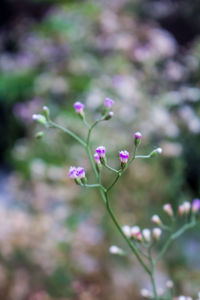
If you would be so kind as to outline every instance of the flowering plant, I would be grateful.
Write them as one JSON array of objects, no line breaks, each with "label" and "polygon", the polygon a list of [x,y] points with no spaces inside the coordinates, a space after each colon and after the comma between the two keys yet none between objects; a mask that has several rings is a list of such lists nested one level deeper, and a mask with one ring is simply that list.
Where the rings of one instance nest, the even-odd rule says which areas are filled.
[{"label": "flowering plant", "polygon": [[[98,146],[93,156],[91,150],[91,135],[94,129],[100,122],[108,120],[112,118],[114,114],[110,110],[114,103],[112,99],[106,98],[104,104],[104,111],[96,121],[90,126],[86,119],[84,109],[84,104],[80,102],[75,102],[74,107],[75,111],[86,127],[88,131],[86,141],[70,130],[59,125],[53,122],[50,117],[50,112],[47,106],[43,107],[43,114],[34,114],[32,118],[47,128],[55,128],[59,129],[73,137],[79,144],[84,147],[88,155],[96,181],[95,183],[88,183],[85,169],[81,166],[71,166],[69,170],[68,176],[75,181],[76,184],[82,187],[98,189],[109,215],[117,229],[143,268],[150,278],[152,286],[152,291],[141,289],[141,295],[146,298],[157,300],[165,299],[166,300],[176,299],[181,300],[188,300],[192,299],[191,297],[181,296],[174,298],[173,291],[173,282],[169,280],[166,284],[166,291],[160,291],[157,287],[155,277],[155,268],[158,262],[161,260],[171,244],[186,231],[192,228],[197,224],[200,208],[200,199],[194,199],[192,203],[186,201],[180,205],[176,211],[172,208],[171,204],[168,203],[163,206],[164,213],[168,216],[169,221],[166,225],[157,214],[153,215],[151,220],[155,227],[151,230],[148,228],[140,229],[138,225],[131,226],[127,225],[121,226],[110,205],[110,192],[117,183],[120,178],[136,159],[145,159],[152,158],[162,153],[162,148],[155,149],[147,155],[137,155],[138,149],[143,135],[139,131],[133,134],[134,146],[133,153],[130,154],[126,149],[119,152],[119,160],[121,164],[119,169],[113,168],[108,164],[106,156],[106,146]],[[115,174],[115,177],[109,186],[103,186],[101,179],[104,167]],[[126,255],[126,252],[117,246],[111,245],[110,250],[111,254]],[[155,257],[152,252],[157,245],[159,241],[163,243],[161,249]],[[43,136],[43,132],[38,132],[37,137],[39,138]]]}]

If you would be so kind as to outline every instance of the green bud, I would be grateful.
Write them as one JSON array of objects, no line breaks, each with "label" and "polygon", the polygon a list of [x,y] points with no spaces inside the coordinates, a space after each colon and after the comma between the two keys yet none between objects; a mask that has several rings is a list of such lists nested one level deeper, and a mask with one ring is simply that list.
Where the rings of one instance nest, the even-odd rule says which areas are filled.
[{"label": "green bud", "polygon": [[31,116],[33,117],[31,118],[42,125],[47,126],[48,124],[46,117],[40,114],[34,114]]},{"label": "green bud", "polygon": [[75,182],[77,185],[81,185],[81,179],[79,178],[75,178]]},{"label": "green bud", "polygon": [[41,139],[44,135],[44,132],[42,131],[38,132],[37,132],[35,136],[37,139]]},{"label": "green bud", "polygon": [[48,107],[47,106],[43,106],[43,111],[46,118],[48,120],[50,116],[50,111]]},{"label": "green bud", "polygon": [[104,119],[105,120],[109,120],[113,117],[114,113],[113,112],[109,112],[105,114]]},{"label": "green bud", "polygon": [[86,177],[82,177],[84,178],[81,178],[81,182],[84,184],[88,183],[87,182],[87,178]]},{"label": "green bud", "polygon": [[150,153],[149,157],[150,155],[150,158],[154,157],[162,153],[162,148],[158,148],[154,150]]}]

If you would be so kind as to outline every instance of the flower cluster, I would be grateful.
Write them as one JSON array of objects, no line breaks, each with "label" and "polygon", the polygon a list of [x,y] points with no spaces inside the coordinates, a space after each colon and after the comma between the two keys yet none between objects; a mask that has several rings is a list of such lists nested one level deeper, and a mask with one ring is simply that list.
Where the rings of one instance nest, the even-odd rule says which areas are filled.
[{"label": "flower cluster", "polygon": [[136,226],[131,227],[127,225],[123,225],[122,229],[124,233],[127,237],[132,239],[138,242],[151,243],[152,241],[156,241],[160,239],[162,232],[162,231],[160,228],[156,227],[151,230],[147,228],[141,230],[139,226],[136,225]]},{"label": "flower cluster", "polygon": [[85,184],[87,180],[86,181],[85,170],[83,167],[77,167],[71,166],[69,170],[68,176],[73,179],[75,179],[75,182],[78,184],[82,183]]}]

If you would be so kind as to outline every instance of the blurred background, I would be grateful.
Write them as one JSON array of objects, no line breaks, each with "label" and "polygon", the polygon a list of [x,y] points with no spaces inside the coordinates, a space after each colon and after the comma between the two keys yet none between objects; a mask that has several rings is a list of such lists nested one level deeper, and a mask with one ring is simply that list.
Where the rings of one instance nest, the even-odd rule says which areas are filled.
[{"label": "blurred background", "polygon": [[[118,166],[118,151],[124,149],[131,150],[133,132],[139,130],[144,134],[139,154],[145,154],[158,146],[163,148],[162,158],[136,162],[112,193],[112,204],[121,224],[138,225],[150,228],[150,217],[155,213],[162,214],[162,205],[169,201],[175,209],[180,202],[199,197],[200,181],[200,39],[200,0],[90,0],[71,1],[62,0],[0,0],[0,236],[0,300],[105,300],[141,299],[140,289],[150,286],[149,280],[134,258],[120,258],[111,256],[107,250],[112,243],[127,249],[107,215],[103,204],[96,191],[81,190],[66,176],[70,165],[84,165],[91,180],[90,168],[85,152],[69,137],[55,130],[46,131],[42,140],[35,140],[35,133],[42,128],[32,123],[32,114],[40,112],[43,105],[49,105],[52,117],[56,122],[72,129],[84,137],[87,133],[73,110],[73,103],[78,100],[85,103],[89,123],[98,116],[99,108],[107,96],[115,100],[115,117],[110,121],[100,125],[93,137],[93,150],[101,143],[108,148],[110,165]],[[176,294],[196,295],[200,285],[200,246],[199,227],[187,234],[172,246],[163,264],[159,265],[157,279],[158,288],[164,288],[169,277],[176,283]],[[112,174],[105,172],[104,182],[112,181]]]}]

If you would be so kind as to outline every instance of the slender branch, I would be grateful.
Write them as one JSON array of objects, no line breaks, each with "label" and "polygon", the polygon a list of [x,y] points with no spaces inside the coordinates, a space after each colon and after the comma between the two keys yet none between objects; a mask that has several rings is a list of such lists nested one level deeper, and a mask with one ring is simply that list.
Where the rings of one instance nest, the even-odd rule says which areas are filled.
[{"label": "slender branch", "polygon": [[105,162],[104,166],[108,169],[116,173],[120,173],[118,172],[122,170],[119,170],[119,171],[111,167],[107,164]]},{"label": "slender branch", "polygon": [[80,184],[80,186],[90,188],[99,188],[103,190],[105,193],[107,191],[103,186],[102,184]]},{"label": "slender branch", "polygon": [[129,246],[130,247],[132,251],[135,255],[140,263],[148,274],[152,274],[151,273],[147,265],[145,264],[137,250],[137,249],[134,245],[124,233],[119,224],[113,213],[111,208],[109,202],[108,198],[107,193],[104,193],[105,201],[107,209],[107,210],[115,225],[120,233],[126,241]]},{"label": "slender branch", "polygon": [[70,130],[66,128],[51,121],[49,121],[49,124],[51,127],[59,129],[66,133],[72,137],[83,146],[86,147],[86,144],[84,140],[83,140]]},{"label": "slender branch", "polygon": [[151,267],[151,271],[150,276],[153,289],[154,296],[154,300],[159,300],[156,287],[155,278],[155,264],[153,260],[151,251],[152,247],[149,247],[148,250],[148,255]]}]

